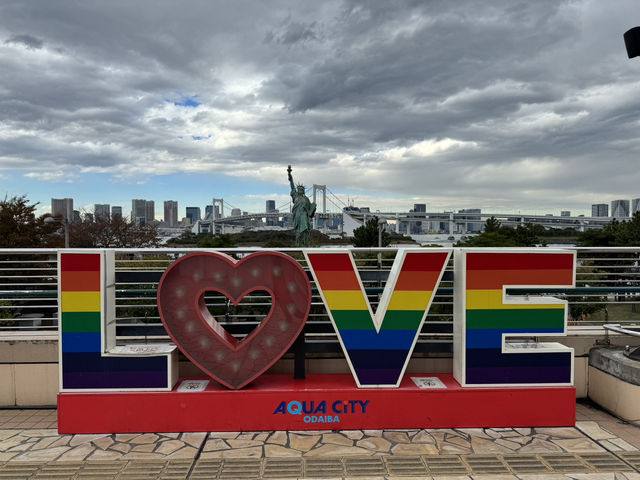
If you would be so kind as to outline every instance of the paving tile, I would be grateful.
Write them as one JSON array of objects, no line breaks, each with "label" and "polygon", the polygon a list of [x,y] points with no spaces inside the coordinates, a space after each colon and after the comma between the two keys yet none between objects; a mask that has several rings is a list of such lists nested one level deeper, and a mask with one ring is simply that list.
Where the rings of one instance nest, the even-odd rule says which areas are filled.
[{"label": "paving tile", "polygon": [[321,439],[321,435],[310,435],[310,436],[291,433],[289,435],[289,444],[291,448],[305,452],[308,451],[316,445]]},{"label": "paving tile", "polygon": [[309,451],[304,454],[305,457],[337,457],[359,455],[368,456],[373,453],[369,450],[359,447],[336,445],[322,445]]},{"label": "paving tile", "polygon": [[637,451],[638,449],[624,440],[620,438],[614,438],[607,440],[609,442],[620,448],[620,450],[625,451]]},{"label": "paving tile", "polygon": [[435,444],[436,442],[434,437],[426,430],[422,430],[418,432],[411,438],[411,443],[428,443]]},{"label": "paving tile", "polygon": [[96,450],[86,458],[88,460],[92,461],[103,460],[118,460],[122,458],[122,453],[115,451],[110,451]]},{"label": "paving tile", "polygon": [[392,431],[384,431],[381,436],[394,443],[410,443],[411,441],[408,436],[406,432]]},{"label": "paving tile", "polygon": [[14,436],[20,433],[22,431],[17,429],[10,430],[12,429],[7,429],[5,430],[0,430],[0,441],[2,441]]},{"label": "paving tile", "polygon": [[146,433],[146,434],[139,435],[134,438],[130,439],[128,442],[135,445],[144,444],[150,444],[155,442],[160,438],[159,435],[150,433]]},{"label": "paving tile", "polygon": [[203,449],[204,452],[223,450],[232,448],[227,444],[225,440],[216,438],[207,440]]},{"label": "paving tile", "polygon": [[108,436],[106,437],[100,438],[93,441],[92,443],[99,448],[105,450],[110,446],[114,444],[114,440],[110,437],[112,436]]},{"label": "paving tile", "polygon": [[236,439],[240,432],[210,432],[209,437],[212,438],[231,439]]},{"label": "paving tile", "polygon": [[557,445],[565,451],[568,452],[600,452],[604,450],[601,446],[589,438],[583,437],[584,438],[568,439],[554,439],[550,440],[553,444]]},{"label": "paving tile", "polygon": [[280,445],[274,444],[269,444],[264,446],[264,451],[265,457],[269,458],[274,457],[302,457],[302,452],[298,450],[293,449],[284,447]]},{"label": "paving tile", "polygon": [[404,456],[405,455],[409,456],[414,455],[420,455],[439,454],[439,449],[435,445],[431,444],[399,444],[392,447],[391,454]]},{"label": "paving tile", "polygon": [[177,440],[167,440],[162,442],[156,447],[155,452],[165,455],[169,455],[175,452],[181,448],[185,445],[183,441]]},{"label": "paving tile", "polygon": [[263,445],[264,442],[257,441],[253,440],[233,439],[229,439],[231,440],[227,440],[227,442],[231,448],[243,448],[259,446]]},{"label": "paving tile", "polygon": [[364,433],[360,430],[348,430],[340,432],[348,438],[354,440],[359,440],[363,438],[364,437]]},{"label": "paving tile", "polygon": [[46,449],[34,451],[29,451],[21,454],[14,458],[14,460],[29,461],[53,461],[66,452],[72,448],[65,446],[61,446],[59,447],[51,447]]},{"label": "paving tile", "polygon": [[[199,448],[207,436],[207,432],[188,432],[183,434],[178,438],[182,441],[194,447]],[[218,436],[218,438],[224,438],[219,436]]]},{"label": "paving tile", "polygon": [[113,451],[124,453],[128,453],[132,448],[132,446],[127,443],[121,442],[115,444],[110,447],[110,450]]},{"label": "paving tile", "polygon": [[583,421],[579,422],[576,422],[576,428],[582,432],[589,437],[595,440],[604,440],[613,438],[617,437],[614,434],[603,428],[595,421]]},{"label": "paving tile", "polygon": [[57,436],[58,434],[57,430],[53,429],[37,429],[35,430],[30,430],[23,432],[24,435],[28,435],[30,437],[40,437]]},{"label": "paving tile", "polygon": [[94,435],[77,434],[73,436],[69,442],[69,446],[75,447],[75,446],[94,441],[103,438],[110,436],[106,434]]},{"label": "paving tile", "polygon": [[129,451],[134,452],[139,452],[150,453],[154,451],[156,447],[156,443],[151,443],[147,444],[136,445]]},{"label": "paving tile", "polygon": [[189,446],[185,446],[171,454],[166,458],[173,459],[194,459],[198,453],[198,449]]},{"label": "paving tile", "polygon": [[263,447],[249,447],[251,448],[234,449],[217,451],[207,452],[203,452],[200,458],[258,458],[262,457],[263,451]]},{"label": "paving tile", "polygon": [[79,461],[83,460],[91,454],[96,448],[92,445],[87,443],[77,446],[66,452],[58,458],[58,461]]},{"label": "paving tile", "polygon": [[511,450],[515,452],[516,451],[521,447],[521,444],[517,442],[506,439],[510,437],[502,437],[504,438],[496,439],[495,444],[496,442],[496,444]]},{"label": "paving tile", "polygon": [[266,441],[266,443],[271,443],[281,445],[286,445],[288,441],[288,437],[287,432],[283,431],[276,431],[271,433],[268,437]]},{"label": "paving tile", "polygon": [[389,452],[393,444],[388,440],[384,438],[380,437],[368,437],[370,438],[365,438],[356,442],[356,446],[377,452]]},{"label": "paving tile", "polygon": [[0,442],[0,452],[7,451],[16,446],[24,443],[28,438],[20,434],[16,434]]},{"label": "paving tile", "polygon": [[339,433],[328,433],[322,435],[321,442],[325,444],[333,444],[349,446],[353,446],[354,442],[350,439],[343,435]]}]

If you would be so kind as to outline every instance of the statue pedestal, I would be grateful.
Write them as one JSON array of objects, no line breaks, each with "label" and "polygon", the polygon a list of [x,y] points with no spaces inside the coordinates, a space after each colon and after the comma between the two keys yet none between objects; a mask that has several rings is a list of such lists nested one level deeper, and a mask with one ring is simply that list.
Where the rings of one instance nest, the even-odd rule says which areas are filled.
[{"label": "statue pedestal", "polygon": [[[450,374],[407,374],[399,389],[358,389],[351,375],[334,374],[330,375],[309,375],[306,380],[295,380],[289,375],[263,375],[243,390],[235,391],[229,390],[211,381],[203,392],[178,392],[176,387],[172,392],[137,392],[59,393],[58,398],[58,427],[60,433],[115,433],[148,432],[299,430],[399,429],[434,428],[573,426],[575,422],[575,388],[565,387],[461,388]],[[411,377],[437,377],[445,388],[419,388]]]}]

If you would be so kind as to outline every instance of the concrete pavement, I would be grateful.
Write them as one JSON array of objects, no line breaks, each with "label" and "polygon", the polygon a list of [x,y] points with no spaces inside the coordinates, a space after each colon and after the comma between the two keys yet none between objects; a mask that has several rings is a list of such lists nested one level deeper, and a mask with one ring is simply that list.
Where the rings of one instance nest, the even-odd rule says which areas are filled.
[{"label": "concrete pavement", "polygon": [[625,423],[588,403],[578,402],[576,427],[557,428],[427,429],[393,430],[156,433],[99,435],[57,435],[54,410],[0,410],[0,479],[259,479],[376,479],[460,479],[481,478],[537,480],[547,479],[640,480],[640,428]]}]

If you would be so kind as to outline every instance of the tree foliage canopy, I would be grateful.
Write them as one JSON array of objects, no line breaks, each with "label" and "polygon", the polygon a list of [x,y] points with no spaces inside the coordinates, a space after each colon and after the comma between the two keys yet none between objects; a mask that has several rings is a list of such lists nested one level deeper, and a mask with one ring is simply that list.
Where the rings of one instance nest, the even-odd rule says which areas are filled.
[{"label": "tree foliage canopy", "polygon": [[530,247],[547,244],[540,237],[544,235],[545,229],[541,226],[528,223],[514,228],[503,226],[494,216],[485,221],[484,231],[478,235],[470,238],[468,240],[456,242],[456,246],[461,247]]},{"label": "tree foliage canopy", "polygon": [[5,197],[0,203],[0,247],[5,248],[27,248],[51,246],[51,236],[56,230],[60,226],[45,224],[44,217],[36,218],[35,213],[37,204],[31,204],[25,196],[16,196],[9,198]]},{"label": "tree foliage canopy", "polygon": [[[368,220],[360,227],[354,230],[354,234],[353,245],[356,247],[377,247],[379,244],[379,229],[380,229],[378,217],[374,216]],[[390,242],[390,238],[386,231],[383,230],[381,238],[381,246],[388,246]]]},{"label": "tree foliage canopy", "polygon": [[[59,222],[47,222],[48,214],[36,218],[35,211],[38,203],[33,204],[23,195],[3,199],[0,203],[0,248],[25,248],[58,247],[64,246],[64,226]],[[70,247],[80,248],[103,247],[128,247],[133,248],[157,246],[160,240],[156,226],[151,224],[145,225],[138,225],[119,216],[108,219],[101,219],[96,222],[68,223]]]},{"label": "tree foliage canopy", "polygon": [[138,224],[132,221],[128,221],[120,216],[114,216],[106,219],[102,218],[95,222],[73,223],[69,225],[70,231],[70,246],[82,248],[137,248],[158,246],[160,240],[157,228],[154,224]]},{"label": "tree foliage canopy", "polygon": [[630,220],[620,222],[615,219],[601,229],[588,230],[580,234],[578,242],[579,246],[640,246],[640,212],[636,212]]}]

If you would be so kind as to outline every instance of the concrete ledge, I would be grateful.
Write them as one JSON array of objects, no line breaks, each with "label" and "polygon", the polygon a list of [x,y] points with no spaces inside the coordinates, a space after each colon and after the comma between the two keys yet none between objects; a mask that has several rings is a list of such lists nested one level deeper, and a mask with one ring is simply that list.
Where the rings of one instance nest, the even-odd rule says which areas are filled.
[{"label": "concrete ledge", "polygon": [[589,353],[589,365],[599,370],[626,382],[635,385],[640,385],[640,361],[633,360],[628,358],[624,355],[624,349],[619,347],[597,347],[591,349]]},{"label": "concrete ledge", "polygon": [[34,332],[20,331],[15,332],[4,332],[0,334],[0,364],[37,363],[58,363],[58,331],[52,331]]},{"label": "concrete ledge", "polygon": [[591,350],[589,355],[588,396],[596,403],[620,418],[635,424],[640,423],[640,386],[640,362],[627,358],[623,353],[623,348],[617,347],[596,347]]}]

